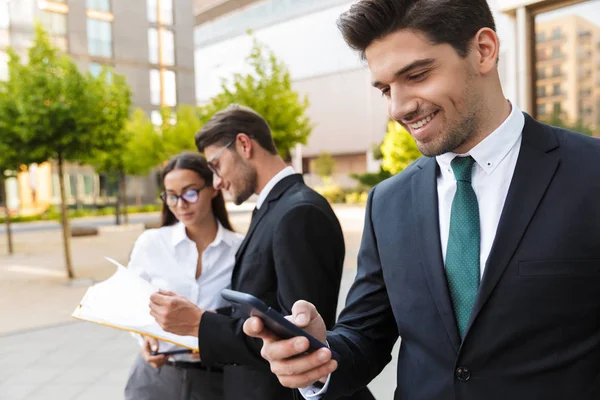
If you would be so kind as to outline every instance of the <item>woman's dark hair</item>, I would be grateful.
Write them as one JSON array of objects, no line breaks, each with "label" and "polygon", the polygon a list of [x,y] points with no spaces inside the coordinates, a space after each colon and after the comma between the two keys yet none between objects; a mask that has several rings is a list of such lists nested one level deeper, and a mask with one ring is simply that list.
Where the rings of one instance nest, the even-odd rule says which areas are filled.
[{"label": "woman's dark hair", "polygon": [[463,59],[468,54],[470,42],[478,31],[485,27],[496,30],[494,19],[492,13],[486,0],[361,0],[350,7],[350,9],[339,17],[337,24],[347,44],[364,58],[366,49],[375,41],[389,34],[403,29],[421,31],[434,44],[450,44]]},{"label": "woman's dark hair", "polygon": [[[166,166],[163,170],[161,176],[161,181],[164,188],[164,180],[167,174],[174,170],[179,169],[189,170],[198,174],[205,182],[206,186],[212,186],[213,182],[213,173],[209,168],[206,159],[200,154],[192,152],[184,152],[171,158]],[[225,229],[233,230],[229,218],[222,192],[220,190],[217,195],[211,201],[212,210],[213,214]],[[162,216],[162,222],[161,226],[170,226],[179,221],[163,201]]]}]

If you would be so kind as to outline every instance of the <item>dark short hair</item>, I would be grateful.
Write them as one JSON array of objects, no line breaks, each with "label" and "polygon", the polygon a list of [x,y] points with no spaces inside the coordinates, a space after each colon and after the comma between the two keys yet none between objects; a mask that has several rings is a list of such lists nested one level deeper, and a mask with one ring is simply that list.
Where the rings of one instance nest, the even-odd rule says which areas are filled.
[{"label": "dark short hair", "polygon": [[[213,182],[213,174],[209,167],[205,158],[200,154],[192,152],[183,152],[170,159],[162,171],[161,181],[164,188],[164,180],[167,174],[174,170],[180,169],[189,170],[197,173],[205,182],[205,186],[212,186]],[[223,195],[220,190],[219,193],[212,199],[211,204],[213,214],[218,221],[227,229],[233,231],[228,215]],[[169,226],[174,224],[178,221],[167,205],[163,202],[161,226]]]},{"label": "dark short hair", "polygon": [[259,143],[259,145],[272,154],[278,154],[272,137],[270,128],[266,120],[259,113],[248,107],[234,104],[218,112],[196,133],[195,138],[197,147],[200,152],[204,152],[205,148],[212,145],[225,145],[233,141],[239,133],[244,133]]},{"label": "dark short hair", "polygon": [[347,44],[365,58],[365,49],[375,41],[382,38],[391,33],[404,29],[419,31],[426,36],[432,44],[450,44],[463,59],[468,54],[470,42],[479,30],[486,27],[496,30],[495,24],[492,13],[486,0],[360,0],[338,18],[337,24]]}]

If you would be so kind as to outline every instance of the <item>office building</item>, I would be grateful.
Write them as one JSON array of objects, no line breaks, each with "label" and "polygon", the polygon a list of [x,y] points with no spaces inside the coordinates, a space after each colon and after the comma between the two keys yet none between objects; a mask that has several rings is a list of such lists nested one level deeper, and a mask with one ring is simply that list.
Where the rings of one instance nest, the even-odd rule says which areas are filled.
[{"label": "office building", "polygon": [[[48,31],[55,46],[72,56],[81,71],[89,71],[93,74],[99,73],[103,64],[113,67],[116,73],[125,76],[132,89],[134,106],[145,110],[155,123],[160,123],[160,106],[174,107],[180,104],[195,104],[193,27],[194,29],[194,0],[0,0],[0,79],[7,79],[7,60],[6,47],[11,46],[25,58],[34,36],[34,20],[39,21]],[[31,169],[31,176],[26,172],[20,174],[19,178],[8,182],[10,208],[24,214],[40,211],[59,201],[58,180],[56,169],[48,162]],[[96,204],[115,192],[106,179],[96,174],[89,166],[68,165],[66,173],[67,191],[70,203],[78,202]],[[145,178],[129,178],[128,190],[129,204],[136,200],[153,203],[157,196],[157,181],[153,176]],[[35,202],[32,194],[35,190]]]}]

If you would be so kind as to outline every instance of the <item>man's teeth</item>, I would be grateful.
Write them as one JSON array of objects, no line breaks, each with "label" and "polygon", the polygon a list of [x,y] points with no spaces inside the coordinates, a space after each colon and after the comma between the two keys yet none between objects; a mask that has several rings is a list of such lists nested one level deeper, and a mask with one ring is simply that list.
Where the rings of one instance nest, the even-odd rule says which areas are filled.
[{"label": "man's teeth", "polygon": [[431,120],[434,116],[435,113],[433,113],[428,116],[417,122],[412,124],[409,124],[409,127],[416,129],[420,128],[426,124],[431,121]]}]

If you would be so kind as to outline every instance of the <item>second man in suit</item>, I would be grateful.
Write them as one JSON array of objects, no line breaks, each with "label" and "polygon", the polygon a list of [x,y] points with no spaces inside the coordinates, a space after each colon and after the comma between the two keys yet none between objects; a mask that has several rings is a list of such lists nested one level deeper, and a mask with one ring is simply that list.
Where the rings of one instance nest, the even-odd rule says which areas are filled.
[{"label": "second man in suit", "polygon": [[[236,204],[241,204],[254,194],[259,195],[248,232],[237,254],[232,280],[232,289],[252,294],[282,313],[289,314],[295,301],[307,298],[319,308],[327,326],[332,327],[335,321],[345,250],[341,227],[327,200],[304,184],[302,176],[286,165],[278,154],[267,123],[258,113],[246,107],[233,105],[213,116],[195,137],[199,151],[204,152],[213,171],[215,188],[228,192]],[[242,330],[245,317],[235,311],[205,312],[183,298],[167,293],[153,295],[152,312],[164,329],[173,333],[198,336],[201,361],[206,365],[225,365],[224,382],[226,399],[286,400],[297,396],[293,390],[281,386],[260,354],[261,340],[246,337]],[[352,398],[369,399],[374,398],[363,388]]]}]

